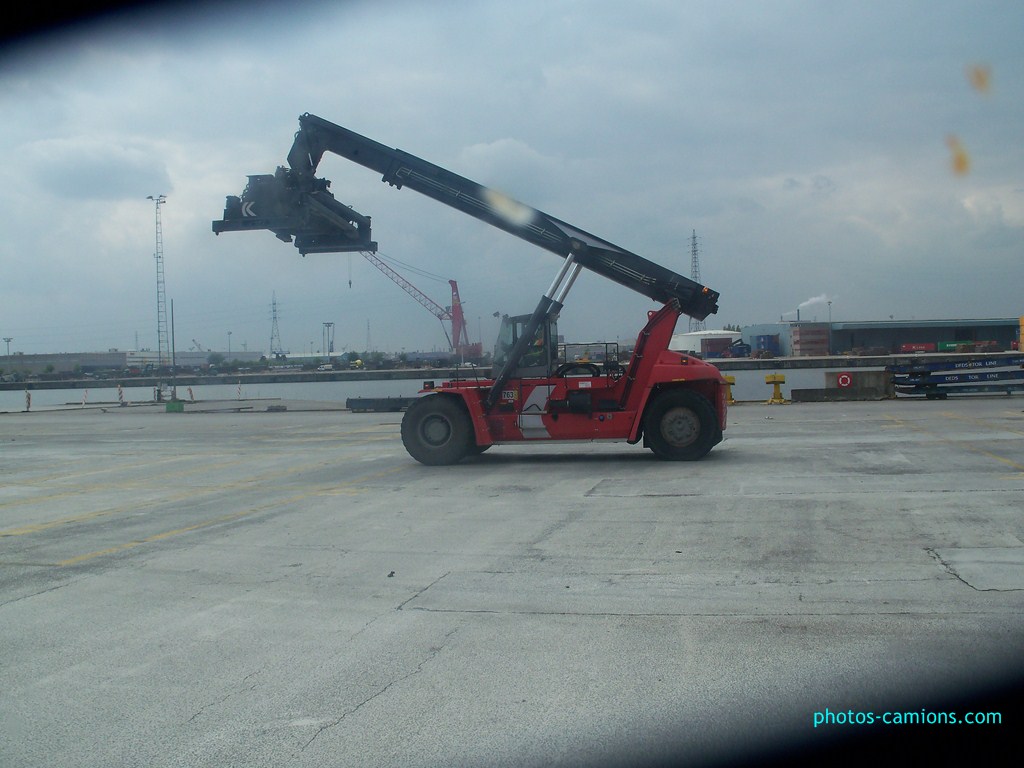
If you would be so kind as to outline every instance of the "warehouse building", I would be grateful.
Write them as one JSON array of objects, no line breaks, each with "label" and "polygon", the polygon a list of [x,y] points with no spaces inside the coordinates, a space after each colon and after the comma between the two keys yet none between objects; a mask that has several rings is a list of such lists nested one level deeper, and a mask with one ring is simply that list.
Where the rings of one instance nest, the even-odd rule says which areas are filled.
[{"label": "warehouse building", "polygon": [[1018,348],[1024,318],[1005,318],[1001,319],[903,320],[840,322],[790,322],[747,326],[742,329],[743,341],[751,346],[752,354],[760,352],[773,356],[876,355],[939,352],[1005,351]]},{"label": "warehouse building", "polygon": [[1024,318],[1005,318],[1007,319],[877,321],[831,323],[831,347],[835,353],[857,352],[861,350],[885,350],[880,354],[895,354],[912,352],[1007,351],[1019,344],[1021,326]]}]

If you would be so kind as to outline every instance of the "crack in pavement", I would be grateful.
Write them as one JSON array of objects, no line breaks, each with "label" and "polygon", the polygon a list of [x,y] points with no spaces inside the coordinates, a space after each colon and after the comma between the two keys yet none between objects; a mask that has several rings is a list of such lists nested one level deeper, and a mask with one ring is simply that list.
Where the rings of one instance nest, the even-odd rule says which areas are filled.
[{"label": "crack in pavement", "polygon": [[72,580],[58,585],[49,587],[45,589],[4,602],[0,604],[0,608],[28,599],[66,587],[73,583]]},{"label": "crack in pavement", "polygon": [[975,586],[961,576],[951,564],[945,561],[937,551],[929,547],[925,549],[941,566],[949,575],[976,592],[1016,592],[1021,590],[1017,588],[1001,587],[980,588]]},{"label": "crack in pavement", "polygon": [[319,727],[309,740],[301,747],[300,752],[304,752],[323,732],[337,726],[347,718],[358,711],[363,707],[384,694],[394,686],[419,674],[427,664],[435,658],[445,648],[446,642],[459,630],[457,628],[452,630],[445,635],[441,645],[431,647],[428,656],[419,662],[415,668],[407,673],[390,681],[380,689],[366,698],[334,720]]},{"label": "crack in pavement", "polygon": [[402,611],[407,604],[419,597],[443,579],[451,575],[451,571],[448,571],[439,576],[439,577],[416,592],[397,606],[396,610]]},{"label": "crack in pavement", "polygon": [[245,676],[241,681],[242,687],[230,692],[218,700],[206,704],[193,714],[185,723],[186,725],[193,722],[211,708],[217,706],[234,697],[245,692],[250,692],[254,690],[258,687],[258,682],[251,685],[244,685],[254,676],[259,674],[264,670],[260,669]]},{"label": "crack in pavement", "polygon": [[926,552],[938,562],[945,572],[973,590],[978,591],[976,588],[960,576],[953,567],[942,558],[935,549],[928,547],[925,548]]}]

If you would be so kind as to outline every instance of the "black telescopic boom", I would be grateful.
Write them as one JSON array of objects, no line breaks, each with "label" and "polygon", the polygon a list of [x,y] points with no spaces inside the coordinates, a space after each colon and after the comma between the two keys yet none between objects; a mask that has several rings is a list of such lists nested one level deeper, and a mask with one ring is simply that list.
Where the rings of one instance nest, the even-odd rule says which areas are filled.
[{"label": "black telescopic boom", "polygon": [[407,187],[565,258],[571,255],[578,264],[658,302],[677,301],[682,312],[699,320],[717,311],[718,293],[692,280],[563,221],[406,152],[391,148],[307,112],[299,117],[300,127],[288,156],[288,163],[299,185],[314,185],[316,169],[324,153],[330,152],[380,173],[383,181],[397,188]]}]

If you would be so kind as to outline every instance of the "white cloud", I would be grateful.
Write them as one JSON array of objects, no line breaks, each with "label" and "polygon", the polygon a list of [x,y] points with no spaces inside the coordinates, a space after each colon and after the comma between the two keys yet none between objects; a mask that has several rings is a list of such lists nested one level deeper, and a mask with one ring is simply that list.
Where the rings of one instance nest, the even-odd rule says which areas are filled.
[{"label": "white cloud", "polygon": [[[249,173],[268,173],[284,161],[300,114],[309,111],[427,159],[687,274],[690,231],[701,237],[703,280],[722,293],[722,311],[709,324],[768,321],[813,296],[834,296],[833,316],[853,319],[900,313],[917,316],[1020,315],[1024,155],[1017,136],[1024,117],[1019,36],[1024,9],[1012,4],[974,7],[952,2],[841,6],[796,0],[772,5],[641,0],[628,6],[611,2],[485,2],[216,5],[217,16],[146,17],[6,53],[0,76],[1,209],[7,218],[0,248],[0,328],[17,325],[22,351],[126,346],[137,328],[151,346],[153,210],[145,195],[163,193],[167,284],[185,334],[213,347],[227,332],[266,347],[271,293],[282,302],[281,334],[295,347],[318,338],[322,321],[335,321],[339,344],[365,344],[367,320],[381,346],[412,349],[444,342],[434,318],[356,256],[352,289],[347,288],[350,256],[300,257],[268,233],[211,234],[227,194],[239,194]],[[338,198],[371,217],[381,250],[429,272],[458,279],[469,315],[529,311],[559,266],[552,256],[407,190],[396,191],[362,168],[328,157],[320,167]],[[578,283],[563,314],[563,327],[590,337],[635,334],[648,302],[590,275]],[[953,132],[971,152],[971,173],[961,178],[951,173],[945,137]],[[965,81],[964,66],[981,58],[991,64],[993,88],[982,98]],[[420,287],[444,304],[445,283]],[[55,325],[74,330],[61,338],[45,330]],[[59,306],[40,297],[61,295]]]},{"label": "white cloud", "polygon": [[22,148],[25,158],[24,173],[43,190],[56,196],[83,201],[99,199],[112,200],[141,197],[144,192],[154,190],[170,190],[170,181],[165,163],[156,147],[132,139],[122,140],[117,138],[92,136],[48,139],[29,143]]}]

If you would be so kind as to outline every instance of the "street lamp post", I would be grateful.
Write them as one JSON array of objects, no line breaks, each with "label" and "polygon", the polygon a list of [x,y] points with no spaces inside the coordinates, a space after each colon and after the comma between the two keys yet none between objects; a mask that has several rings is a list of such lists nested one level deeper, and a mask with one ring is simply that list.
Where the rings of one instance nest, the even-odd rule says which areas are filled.
[{"label": "street lamp post", "polygon": [[228,346],[227,350],[229,359],[230,359],[231,353],[231,341],[232,331],[228,331],[227,333],[228,341]]},{"label": "street lamp post", "polygon": [[10,354],[10,342],[13,341],[13,337],[3,337],[3,339],[6,343],[7,347],[7,351],[6,354],[9,358]]}]

